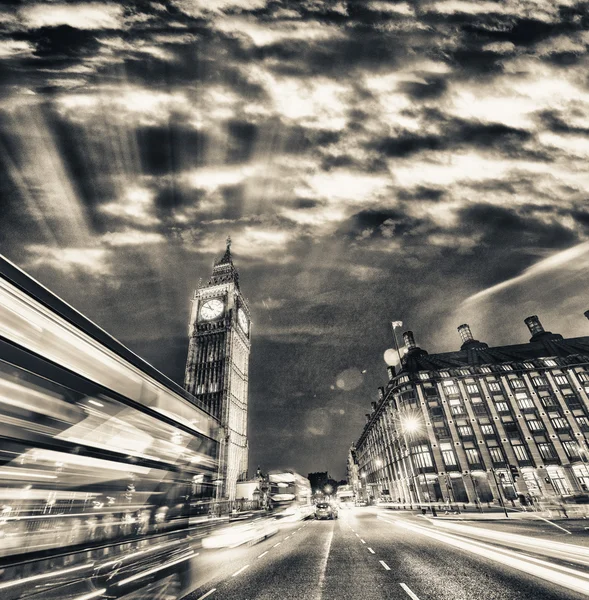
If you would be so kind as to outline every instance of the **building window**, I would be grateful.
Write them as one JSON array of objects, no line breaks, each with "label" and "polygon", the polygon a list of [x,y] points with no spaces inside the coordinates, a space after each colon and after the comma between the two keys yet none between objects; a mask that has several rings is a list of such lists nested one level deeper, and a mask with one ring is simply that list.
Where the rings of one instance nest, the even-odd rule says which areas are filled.
[{"label": "building window", "polygon": [[547,380],[543,377],[539,376],[534,376],[536,377],[532,377],[532,382],[534,386],[539,387],[548,386],[548,384]]},{"label": "building window", "polygon": [[534,404],[530,397],[524,396],[526,397],[517,398],[517,403],[520,409],[525,409],[534,408]]},{"label": "building window", "polygon": [[474,384],[468,384],[466,387],[467,390],[469,394],[473,395],[480,394],[480,392],[478,386]]},{"label": "building window", "polygon": [[540,431],[544,430],[544,426],[542,422],[536,419],[532,419],[532,420],[527,421],[528,426],[530,430],[535,431]]},{"label": "building window", "polygon": [[457,429],[460,436],[465,437],[472,436],[473,434],[472,428],[469,426],[458,426]]},{"label": "building window", "polygon": [[456,457],[451,444],[447,443],[441,443],[440,446],[442,456],[444,463],[447,467],[450,466],[456,466],[457,462]]},{"label": "building window", "polygon": [[504,463],[505,459],[502,450],[498,447],[493,447],[489,448],[489,453],[491,457],[492,462],[495,463]]},{"label": "building window", "polygon": [[513,448],[516,457],[518,461],[522,462],[527,461],[529,460],[529,456],[527,451],[525,447],[522,445],[514,445]]},{"label": "building window", "polygon": [[481,425],[481,431],[483,435],[494,435],[495,433],[493,426],[489,424],[485,424],[487,425]]},{"label": "building window", "polygon": [[487,366],[482,366],[484,367],[480,367],[480,372],[483,373],[492,373],[492,369],[491,368]]},{"label": "building window", "polygon": [[555,429],[569,429],[570,427],[566,419],[562,417],[558,417],[554,418],[551,418],[551,421]]},{"label": "building window", "polygon": [[420,468],[425,468],[432,467],[433,465],[431,454],[428,445],[424,444],[423,445],[413,446],[413,454],[416,464]]},{"label": "building window", "polygon": [[560,386],[570,385],[569,384],[568,378],[564,375],[555,375],[554,378],[556,383]]},{"label": "building window", "polygon": [[566,453],[569,458],[580,458],[580,450],[577,442],[573,441],[564,441],[562,443]]},{"label": "building window", "polygon": [[511,371],[513,370],[512,366],[505,364],[503,364],[499,366],[504,371]]},{"label": "building window", "polygon": [[525,388],[525,384],[523,380],[519,379],[513,379],[512,378],[511,383],[512,388],[517,389]]},{"label": "building window", "polygon": [[449,377],[449,372],[447,371],[440,371],[439,373],[440,377]]},{"label": "building window", "polygon": [[489,382],[488,385],[490,391],[492,392],[496,392],[501,391],[501,385],[497,382]]},{"label": "building window", "polygon": [[419,378],[423,380],[427,380],[431,378],[430,377],[429,373],[425,372],[420,372],[419,374]]},{"label": "building window", "polygon": [[553,396],[545,396],[541,397],[542,404],[547,408],[558,406],[558,404],[556,400]]},{"label": "building window", "polygon": [[544,364],[549,367],[554,367],[558,366],[556,361],[553,359],[543,359]]},{"label": "building window", "polygon": [[558,458],[555,448],[552,444],[548,442],[538,443],[538,449],[541,456],[544,460],[549,459],[553,459]]},{"label": "building window", "polygon": [[529,369],[534,369],[535,367],[535,365],[533,363],[529,362],[524,362],[523,365],[524,368]]},{"label": "building window", "polygon": [[457,386],[455,385],[446,385],[445,383],[445,388],[444,388],[447,395],[459,395],[459,390]]},{"label": "building window", "polygon": [[577,378],[578,376],[579,381],[584,382],[589,382],[589,373],[587,372],[580,372],[582,373],[577,373]]},{"label": "building window", "polygon": [[496,410],[499,412],[509,412],[509,407],[507,403],[505,402],[497,402],[495,406],[496,406]]},{"label": "building window", "polygon": [[470,375],[470,370],[466,369],[460,369],[459,372],[462,375],[466,375],[464,376]]},{"label": "building window", "polygon": [[576,417],[575,417],[577,422],[580,427],[589,427],[589,418],[586,416],[578,416]]},{"label": "building window", "polygon": [[465,449],[467,460],[470,465],[477,465],[481,463],[478,451],[475,447],[470,449]]}]

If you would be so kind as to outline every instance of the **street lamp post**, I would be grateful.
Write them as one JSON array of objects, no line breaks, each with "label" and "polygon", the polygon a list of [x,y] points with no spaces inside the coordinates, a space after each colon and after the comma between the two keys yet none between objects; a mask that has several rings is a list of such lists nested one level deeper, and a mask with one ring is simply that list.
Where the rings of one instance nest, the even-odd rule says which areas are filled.
[{"label": "street lamp post", "polygon": [[[509,516],[507,512],[503,495],[501,488],[497,481],[495,470],[496,469],[491,469],[492,474],[499,494],[499,500],[502,507],[504,511],[506,517],[508,518]],[[500,476],[501,478],[501,473]]]}]

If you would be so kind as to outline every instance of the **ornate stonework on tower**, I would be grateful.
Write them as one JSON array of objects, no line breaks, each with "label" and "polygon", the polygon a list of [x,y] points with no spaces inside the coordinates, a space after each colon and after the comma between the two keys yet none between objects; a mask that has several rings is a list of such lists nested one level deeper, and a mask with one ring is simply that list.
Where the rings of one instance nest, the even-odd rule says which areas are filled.
[{"label": "ornate stonework on tower", "polygon": [[239,277],[232,260],[230,239],[228,237],[226,251],[222,258],[214,263],[212,274],[205,286],[200,284],[193,297],[189,329],[189,345],[184,386],[189,392],[198,397],[219,420],[224,431],[224,443],[221,448],[219,480],[221,481],[217,497],[235,500],[236,481],[247,478],[248,454],[247,425],[248,391],[248,376],[251,324],[249,309],[239,287]]}]

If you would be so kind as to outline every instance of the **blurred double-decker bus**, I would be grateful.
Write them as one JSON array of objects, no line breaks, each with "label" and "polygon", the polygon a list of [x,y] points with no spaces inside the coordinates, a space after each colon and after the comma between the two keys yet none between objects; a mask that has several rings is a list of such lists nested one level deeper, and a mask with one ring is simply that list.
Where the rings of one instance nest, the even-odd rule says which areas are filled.
[{"label": "blurred double-decker bus", "polygon": [[293,471],[273,471],[268,474],[269,494],[270,501],[276,516],[281,516],[295,519],[300,518],[304,518],[313,513],[312,492],[311,486],[309,480],[301,475]]},{"label": "blurred double-decker bus", "polygon": [[193,397],[11,263],[0,257],[0,599],[86,600],[105,598],[173,600],[188,589],[194,541],[200,533],[193,513],[206,513],[213,496],[218,467],[219,438],[218,423]]}]

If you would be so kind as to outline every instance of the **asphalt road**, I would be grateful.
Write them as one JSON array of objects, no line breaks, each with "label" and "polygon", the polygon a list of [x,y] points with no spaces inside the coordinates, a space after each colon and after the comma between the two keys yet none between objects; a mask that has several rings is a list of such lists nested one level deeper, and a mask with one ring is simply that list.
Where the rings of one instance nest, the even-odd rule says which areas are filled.
[{"label": "asphalt road", "polygon": [[[587,599],[589,595],[589,569],[584,558],[572,547],[568,550],[555,546],[546,552],[537,538],[531,538],[528,546],[522,541],[515,547],[512,539],[488,536],[478,528],[476,535],[461,523],[457,529],[446,523],[440,525],[410,514],[366,508],[341,511],[337,521],[306,521],[284,526],[277,534],[255,545],[223,550],[201,550],[194,560],[195,590],[183,600],[199,600],[203,598],[230,600],[350,600],[355,599],[450,600],[540,600]],[[490,523],[486,528],[492,532],[494,527]]]}]

